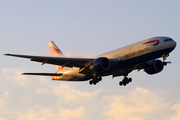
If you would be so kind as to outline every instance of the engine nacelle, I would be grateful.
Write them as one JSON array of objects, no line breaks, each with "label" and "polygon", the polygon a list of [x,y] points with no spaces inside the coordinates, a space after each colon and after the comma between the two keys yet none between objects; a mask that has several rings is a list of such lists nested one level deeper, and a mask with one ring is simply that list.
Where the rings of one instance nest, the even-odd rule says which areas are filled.
[{"label": "engine nacelle", "polygon": [[149,62],[148,62],[146,67],[145,70],[146,73],[151,75],[154,74],[158,73],[162,71],[164,67],[163,62],[160,60],[153,60]]},{"label": "engine nacelle", "polygon": [[92,61],[91,64],[90,69],[94,71],[95,72],[99,72],[109,69],[110,65],[110,62],[108,58],[104,57],[99,57],[101,58],[98,58]]}]

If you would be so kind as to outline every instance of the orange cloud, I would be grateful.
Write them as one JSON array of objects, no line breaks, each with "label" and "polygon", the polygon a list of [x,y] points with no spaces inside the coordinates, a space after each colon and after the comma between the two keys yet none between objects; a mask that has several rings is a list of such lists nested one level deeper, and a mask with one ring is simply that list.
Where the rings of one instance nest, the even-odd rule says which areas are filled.
[{"label": "orange cloud", "polygon": [[154,114],[158,111],[166,108],[168,105],[163,102],[163,99],[162,99],[156,94],[146,89],[139,88],[135,88],[137,89],[130,91],[127,95],[121,96],[108,96],[104,97],[104,101],[109,102],[109,103],[106,109],[108,110],[103,114],[109,117],[109,119],[116,120],[116,119],[133,120],[142,120],[146,119],[150,116]]},{"label": "orange cloud", "polygon": [[171,119],[169,120],[180,120],[180,103],[178,103],[172,106],[172,110],[176,111],[177,112],[175,116],[171,117]]}]

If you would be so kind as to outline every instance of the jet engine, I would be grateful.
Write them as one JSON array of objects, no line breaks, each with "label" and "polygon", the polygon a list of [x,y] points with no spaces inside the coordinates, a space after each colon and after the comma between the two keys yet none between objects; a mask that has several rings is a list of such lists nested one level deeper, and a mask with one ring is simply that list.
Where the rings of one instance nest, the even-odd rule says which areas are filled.
[{"label": "jet engine", "polygon": [[153,60],[149,62],[148,61],[147,65],[144,70],[146,73],[151,75],[154,74],[158,73],[162,71],[164,67],[163,62],[160,60]]},{"label": "jet engine", "polygon": [[110,62],[108,58],[104,57],[99,57],[101,58],[98,58],[92,61],[91,64],[90,69],[94,71],[95,72],[100,72],[106,70],[110,67]]}]

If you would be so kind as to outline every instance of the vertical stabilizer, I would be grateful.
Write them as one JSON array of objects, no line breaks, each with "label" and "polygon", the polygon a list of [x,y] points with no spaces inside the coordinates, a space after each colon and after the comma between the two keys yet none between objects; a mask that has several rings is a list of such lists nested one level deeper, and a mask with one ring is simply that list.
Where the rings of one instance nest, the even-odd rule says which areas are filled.
[{"label": "vertical stabilizer", "polygon": [[[51,51],[52,55],[58,55],[63,56],[63,54],[53,41],[52,41],[48,43]],[[58,71],[59,71],[63,68],[60,66],[56,65],[57,72]]]},{"label": "vertical stabilizer", "polygon": [[49,46],[52,54],[55,55],[63,55],[63,54],[53,41],[51,41],[50,43],[49,41]]}]

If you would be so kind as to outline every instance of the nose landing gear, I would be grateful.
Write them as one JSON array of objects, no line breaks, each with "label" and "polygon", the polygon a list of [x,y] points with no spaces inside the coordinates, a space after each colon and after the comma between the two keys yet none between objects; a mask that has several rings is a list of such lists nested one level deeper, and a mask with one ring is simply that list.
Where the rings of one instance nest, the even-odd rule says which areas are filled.
[{"label": "nose landing gear", "polygon": [[164,54],[163,56],[162,54],[163,60],[162,64],[165,66],[169,63],[172,63],[169,61],[170,62],[165,62],[165,61],[169,55],[170,54]]},{"label": "nose landing gear", "polygon": [[121,86],[124,85],[125,86],[130,82],[132,82],[132,78],[128,78],[125,76],[123,80],[119,82],[120,87]]}]

